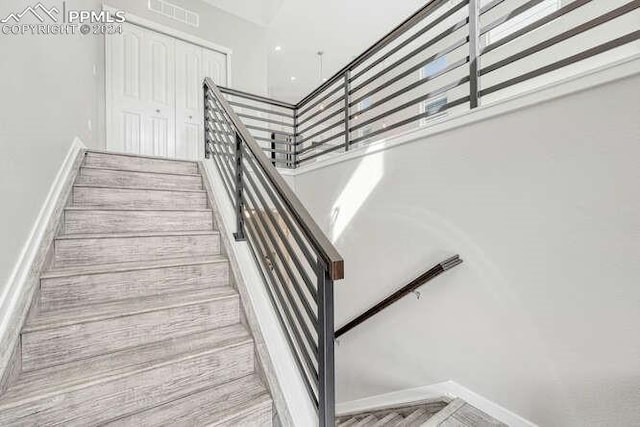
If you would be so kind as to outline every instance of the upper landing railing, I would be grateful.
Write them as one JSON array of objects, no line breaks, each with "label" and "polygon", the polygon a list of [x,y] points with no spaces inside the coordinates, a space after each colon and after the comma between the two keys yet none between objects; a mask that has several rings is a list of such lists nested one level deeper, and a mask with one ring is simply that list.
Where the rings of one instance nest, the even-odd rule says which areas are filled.
[{"label": "upper landing railing", "polygon": [[441,120],[450,114],[475,108],[566,77],[584,70],[640,52],[640,0],[430,0],[419,10],[295,105],[226,88],[220,88],[275,166],[293,168],[334,153],[344,152],[373,140],[406,132]]}]

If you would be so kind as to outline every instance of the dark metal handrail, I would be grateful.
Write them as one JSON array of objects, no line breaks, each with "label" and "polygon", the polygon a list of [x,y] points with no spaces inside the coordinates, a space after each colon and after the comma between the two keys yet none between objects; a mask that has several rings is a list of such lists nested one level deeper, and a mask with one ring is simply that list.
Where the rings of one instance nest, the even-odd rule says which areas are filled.
[{"label": "dark metal handrail", "polygon": [[387,297],[347,323],[335,332],[336,339],[356,327],[399,300],[405,296],[415,291],[428,282],[446,271],[452,269],[464,261],[456,255],[438,264],[392,294]]},{"label": "dark metal handrail", "polygon": [[291,211],[306,237],[328,265],[331,279],[336,281],[344,278],[344,264],[341,256],[336,249],[313,219],[304,206],[286,183],[280,174],[263,154],[262,148],[257,143],[244,124],[234,111],[220,90],[211,78],[207,77],[204,84],[214,95],[235,126],[235,131],[239,133],[243,141],[259,163],[262,170],[267,176],[268,180],[287,207]]},{"label": "dark metal handrail", "polygon": [[[233,108],[212,79],[206,78],[203,83],[204,107],[205,155],[213,160],[227,193],[235,208],[236,230],[234,236],[237,241],[246,241],[257,264],[268,293],[310,397],[318,409],[320,427],[335,426],[334,329],[333,284],[344,277],[344,264],[343,259],[284,180]],[[272,155],[281,150],[271,148]]]}]

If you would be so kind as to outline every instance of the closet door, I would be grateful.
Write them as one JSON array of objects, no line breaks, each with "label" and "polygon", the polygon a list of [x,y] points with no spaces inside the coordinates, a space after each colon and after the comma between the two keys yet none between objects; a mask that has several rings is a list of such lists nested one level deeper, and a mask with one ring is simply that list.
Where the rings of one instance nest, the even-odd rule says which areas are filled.
[{"label": "closet door", "polygon": [[145,135],[145,124],[147,112],[147,104],[145,99],[143,73],[144,30],[138,27],[124,24],[122,36],[106,37],[107,85],[107,95],[110,99],[107,113],[108,123],[108,148],[114,151],[136,153],[140,153],[142,148]]},{"label": "closet door", "polygon": [[143,57],[143,75],[145,79],[147,98],[147,110],[145,127],[146,131],[142,153],[156,156],[175,157],[176,153],[176,135],[174,110],[175,106],[175,42],[172,38],[150,31],[145,31],[145,49]]},{"label": "closet door", "polygon": [[211,77],[217,85],[228,86],[227,71],[227,55],[207,49],[203,49],[203,71],[202,80],[205,77]]},{"label": "closet door", "polygon": [[176,41],[176,121],[177,127],[176,131],[177,139],[176,157],[185,159],[196,160],[204,157],[204,151],[202,139],[203,133],[203,115],[202,69],[202,48],[186,42]]},{"label": "closet door", "polygon": [[129,24],[123,24],[123,36],[106,37],[106,51],[109,106],[108,117],[108,146],[110,150],[130,153],[173,157],[175,150],[175,43],[172,38]]}]

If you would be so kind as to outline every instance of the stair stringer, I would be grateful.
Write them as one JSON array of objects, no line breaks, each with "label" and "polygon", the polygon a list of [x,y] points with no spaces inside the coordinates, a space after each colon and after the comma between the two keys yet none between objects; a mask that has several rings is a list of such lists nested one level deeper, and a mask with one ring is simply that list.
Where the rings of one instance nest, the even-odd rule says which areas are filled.
[{"label": "stair stringer", "polygon": [[[274,425],[297,427],[317,426],[317,410],[309,398],[302,377],[295,367],[294,359],[263,284],[261,275],[246,242],[235,242],[233,237],[235,222],[235,211],[231,201],[227,197],[222,180],[212,161],[200,161],[199,165],[209,202],[214,212],[214,217],[220,233],[222,253],[228,257],[232,283],[240,295],[243,318],[244,322],[254,337],[257,369],[268,386],[274,403]],[[215,197],[216,193],[222,197]]]},{"label": "stair stringer", "polygon": [[41,273],[46,270],[50,262],[54,239],[63,222],[64,208],[70,203],[73,185],[85,158],[86,146],[79,138],[75,138],[70,147],[50,187],[46,198],[37,217],[29,237],[4,290],[0,297],[0,396],[21,371],[21,352],[20,333],[31,309],[37,301]]}]

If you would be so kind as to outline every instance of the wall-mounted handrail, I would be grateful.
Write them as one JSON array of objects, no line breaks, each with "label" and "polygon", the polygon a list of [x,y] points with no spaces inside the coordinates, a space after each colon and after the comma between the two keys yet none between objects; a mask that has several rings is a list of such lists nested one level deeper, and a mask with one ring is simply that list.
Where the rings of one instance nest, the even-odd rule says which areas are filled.
[{"label": "wall-mounted handrail", "polygon": [[405,296],[415,291],[428,282],[446,271],[451,269],[463,262],[458,254],[445,260],[433,267],[387,297],[350,321],[336,331],[335,334],[336,339],[363,323],[381,311],[390,306]]}]

